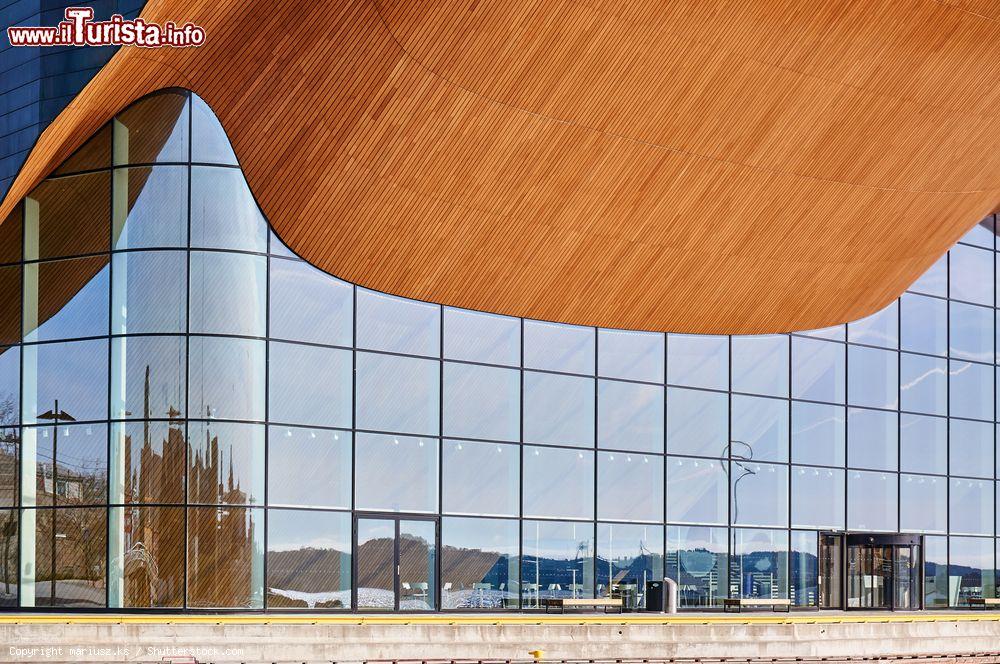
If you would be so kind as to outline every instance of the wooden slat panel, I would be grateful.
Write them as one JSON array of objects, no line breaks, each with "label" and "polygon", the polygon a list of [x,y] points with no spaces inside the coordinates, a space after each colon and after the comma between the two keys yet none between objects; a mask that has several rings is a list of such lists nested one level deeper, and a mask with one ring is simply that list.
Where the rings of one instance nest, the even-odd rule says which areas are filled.
[{"label": "wooden slat panel", "polygon": [[123,48],[44,133],[0,209],[0,217],[114,113],[144,94],[170,85],[193,89],[213,107],[230,135],[250,186],[279,235],[306,259],[334,274],[369,287],[435,302],[573,323],[692,332],[766,332],[819,327],[861,317],[888,303],[1000,200],[1000,27],[988,17],[932,0],[877,1],[737,0],[616,3],[599,0],[564,1],[344,0],[329,3],[216,0],[151,0],[142,14],[148,21],[194,21],[207,28],[207,43],[191,50]]}]

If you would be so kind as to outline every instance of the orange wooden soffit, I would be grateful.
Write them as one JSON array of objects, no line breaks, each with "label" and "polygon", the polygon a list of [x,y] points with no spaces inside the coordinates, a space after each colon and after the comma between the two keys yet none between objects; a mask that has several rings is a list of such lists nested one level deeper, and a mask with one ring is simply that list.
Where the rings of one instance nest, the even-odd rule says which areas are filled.
[{"label": "orange wooden soffit", "polygon": [[253,193],[279,235],[304,258],[339,277],[382,291],[451,305],[563,322],[638,329],[715,333],[760,333],[821,327],[867,316],[892,300],[1000,201],[1000,27],[997,1],[851,0],[549,0],[298,0],[150,0],[142,15],[149,21],[195,22],[207,30],[205,45],[186,49],[124,47],[42,135],[0,208],[0,218],[118,110],[151,91],[170,86],[190,88],[209,102],[229,134]]}]

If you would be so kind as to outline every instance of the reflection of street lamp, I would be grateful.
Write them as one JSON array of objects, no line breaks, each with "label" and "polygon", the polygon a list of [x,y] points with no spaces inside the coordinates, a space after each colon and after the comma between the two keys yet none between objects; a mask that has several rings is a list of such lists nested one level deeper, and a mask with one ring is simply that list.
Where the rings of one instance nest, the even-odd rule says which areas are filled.
[{"label": "reflection of street lamp", "polygon": [[[57,485],[57,466],[58,424],[63,421],[68,422],[77,421],[74,417],[59,408],[59,402],[56,398],[53,409],[37,416],[37,419],[52,421],[53,432],[52,451],[52,486],[53,490],[52,499],[53,507],[56,507]],[[56,595],[55,577],[56,573],[56,513],[53,509],[51,519],[51,547],[50,562],[51,566],[50,577],[50,597],[51,605],[55,605]]]},{"label": "reflection of street lamp", "polygon": [[[730,456],[734,464],[744,472],[733,481],[732,495],[733,509],[733,524],[738,524],[738,495],[737,491],[739,481],[749,475],[755,475],[757,472],[739,462],[744,461],[752,461],[753,457],[753,449],[751,445],[743,441],[735,440],[731,440],[729,446]],[[732,453],[732,444],[743,445],[747,451],[747,456],[738,456]]]}]

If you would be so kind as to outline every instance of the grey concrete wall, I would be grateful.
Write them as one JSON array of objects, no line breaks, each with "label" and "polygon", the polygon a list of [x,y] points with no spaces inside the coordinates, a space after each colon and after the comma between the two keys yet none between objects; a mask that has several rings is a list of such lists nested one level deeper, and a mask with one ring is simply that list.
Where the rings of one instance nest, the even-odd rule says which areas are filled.
[{"label": "grey concrete wall", "polygon": [[384,625],[306,624],[76,624],[0,624],[0,662],[159,662],[192,654],[201,662],[353,662],[376,659],[531,659],[531,650],[543,650],[545,659],[796,658],[829,658],[982,653],[1000,653],[1000,620],[866,623],[719,624],[398,624]]}]

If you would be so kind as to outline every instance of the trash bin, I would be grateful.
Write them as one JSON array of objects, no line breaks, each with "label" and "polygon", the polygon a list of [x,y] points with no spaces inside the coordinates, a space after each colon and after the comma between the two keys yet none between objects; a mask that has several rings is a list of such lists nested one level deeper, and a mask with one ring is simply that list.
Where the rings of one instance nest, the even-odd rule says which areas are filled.
[{"label": "trash bin", "polygon": [[650,580],[646,582],[645,592],[646,600],[645,612],[663,612],[665,607],[664,600],[664,585],[662,581]]}]

